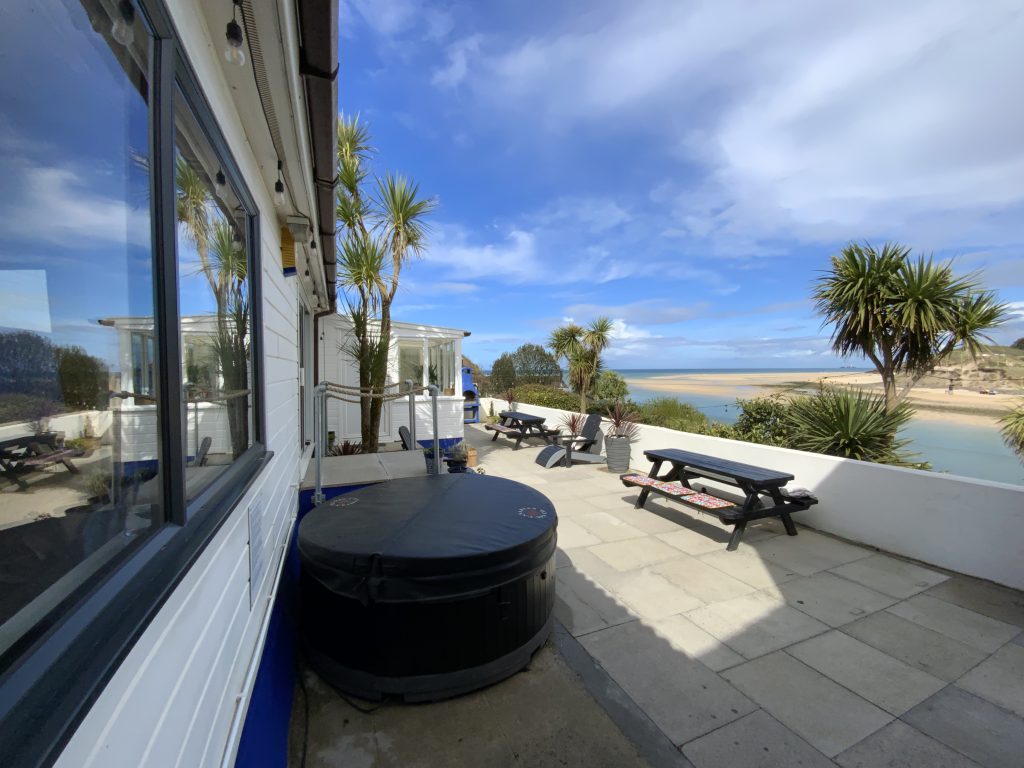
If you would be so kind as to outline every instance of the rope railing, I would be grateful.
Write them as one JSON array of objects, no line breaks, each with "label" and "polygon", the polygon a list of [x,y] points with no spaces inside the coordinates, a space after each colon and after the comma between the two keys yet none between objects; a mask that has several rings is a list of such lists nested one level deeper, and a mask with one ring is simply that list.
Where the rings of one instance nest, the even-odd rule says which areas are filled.
[{"label": "rope railing", "polygon": [[[322,504],[325,500],[322,485],[322,460],[327,448],[326,442],[328,418],[327,413],[327,400],[332,399],[351,404],[361,404],[363,397],[378,398],[384,403],[404,398],[409,400],[409,427],[414,448],[416,444],[416,426],[415,397],[426,389],[431,397],[431,412],[433,428],[433,453],[436,472],[440,472],[441,458],[438,429],[438,411],[437,400],[439,389],[433,385],[426,387],[414,384],[410,379],[401,384],[386,385],[383,389],[404,388],[393,393],[373,391],[373,388],[362,388],[325,381],[318,384],[314,390],[314,437],[316,472],[316,484],[313,499],[314,505]],[[358,393],[359,399],[343,396]]]}]

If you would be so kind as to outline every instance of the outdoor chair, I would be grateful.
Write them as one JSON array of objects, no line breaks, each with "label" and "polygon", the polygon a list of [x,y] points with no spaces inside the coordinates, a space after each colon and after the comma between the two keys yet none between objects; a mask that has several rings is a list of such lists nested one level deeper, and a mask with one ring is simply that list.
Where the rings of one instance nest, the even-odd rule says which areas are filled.
[{"label": "outdoor chair", "polygon": [[578,436],[565,436],[560,439],[569,445],[557,445],[549,446],[540,451],[536,459],[536,463],[546,468],[563,465],[567,449],[571,450],[571,463],[603,463],[606,459],[601,454],[603,435],[600,429],[602,418],[600,414],[593,413],[588,415],[583,428]]},{"label": "outdoor chair", "polygon": [[416,447],[413,442],[410,430],[404,425],[399,427],[399,436],[404,450],[409,451],[414,450]]}]

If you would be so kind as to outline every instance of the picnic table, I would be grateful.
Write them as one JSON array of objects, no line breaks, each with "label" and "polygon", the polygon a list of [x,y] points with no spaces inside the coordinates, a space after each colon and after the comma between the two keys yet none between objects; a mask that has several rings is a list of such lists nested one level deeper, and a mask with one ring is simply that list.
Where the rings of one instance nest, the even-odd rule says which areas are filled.
[{"label": "picnic table", "polygon": [[[678,449],[646,450],[643,455],[653,463],[648,476],[632,473],[619,476],[624,485],[641,489],[634,508],[643,508],[650,494],[654,493],[697,509],[715,514],[723,524],[733,524],[733,530],[727,546],[727,551],[735,551],[749,521],[776,516],[781,518],[787,534],[796,537],[797,531],[790,516],[792,512],[804,510],[817,503],[817,498],[806,492],[788,492],[784,487],[795,478],[791,474]],[[744,497],[741,503],[710,494],[705,487],[694,488],[690,482],[698,477],[737,487]],[[666,463],[672,467],[663,475],[657,474]]]},{"label": "picnic table", "polygon": [[500,423],[485,425],[485,429],[495,433],[491,441],[495,442],[500,434],[515,440],[514,451],[519,448],[523,440],[533,436],[539,436],[549,445],[554,444],[553,437],[559,434],[559,430],[554,430],[543,427],[546,418],[517,411],[503,411],[499,413]]},{"label": "picnic table", "polygon": [[63,448],[59,443],[58,433],[53,432],[10,438],[0,441],[0,472],[17,485],[22,490],[28,490],[28,485],[21,476],[33,469],[57,463],[62,463],[69,472],[76,474],[80,471],[69,459],[76,454],[74,450]]}]

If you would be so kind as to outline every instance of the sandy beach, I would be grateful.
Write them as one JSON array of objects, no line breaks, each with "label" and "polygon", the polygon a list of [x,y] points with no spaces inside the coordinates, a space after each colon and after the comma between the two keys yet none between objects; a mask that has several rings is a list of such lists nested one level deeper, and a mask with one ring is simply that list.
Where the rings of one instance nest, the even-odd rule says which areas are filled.
[{"label": "sandy beach", "polygon": [[[673,374],[641,379],[626,379],[628,385],[678,396],[685,399],[686,394],[715,395],[725,399],[746,398],[782,392],[797,394],[812,392],[819,383],[863,388],[881,393],[881,379],[878,374],[859,371],[840,370],[812,372],[799,371],[787,372]],[[1018,404],[1024,392],[1001,393],[997,395],[985,395],[975,390],[956,388],[949,394],[944,379],[933,376],[930,382],[927,378],[912,389],[909,400],[916,409],[916,418],[953,423],[995,427],[999,417]]]}]

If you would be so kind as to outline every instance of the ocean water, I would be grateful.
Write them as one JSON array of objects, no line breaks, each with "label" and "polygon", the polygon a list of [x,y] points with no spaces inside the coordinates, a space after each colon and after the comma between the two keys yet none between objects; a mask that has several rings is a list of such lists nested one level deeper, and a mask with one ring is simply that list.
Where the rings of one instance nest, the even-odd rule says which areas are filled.
[{"label": "ocean water", "polygon": [[[919,419],[912,422],[900,434],[912,441],[908,448],[923,460],[931,462],[933,470],[982,479],[1024,485],[1024,463],[1005,445],[996,427],[945,423],[932,419]],[[711,395],[682,393],[675,395],[680,400],[691,403],[713,420],[730,424],[735,422],[739,412],[734,400]],[[626,379],[644,379],[675,374],[716,373],[753,373],[792,372],[796,374],[819,371],[821,368],[787,369],[750,368],[746,369],[671,369],[617,370]],[[671,393],[630,385],[630,397],[638,403],[658,396],[673,396]],[[755,387],[742,387],[738,397],[752,397],[755,393]]]}]

